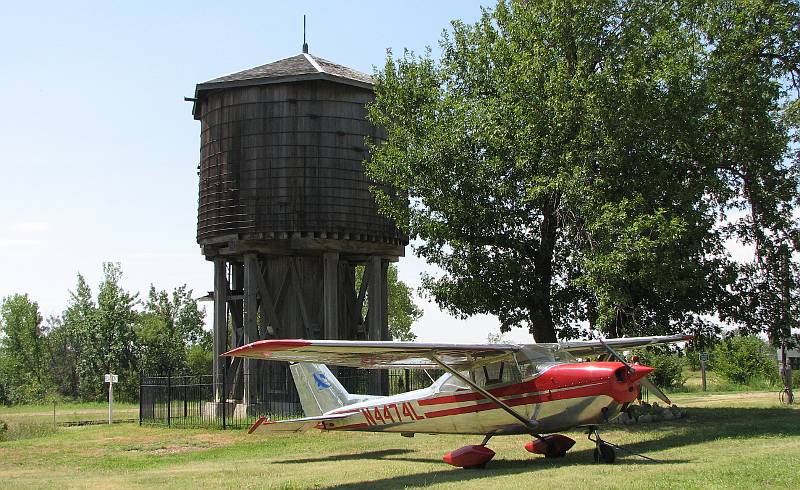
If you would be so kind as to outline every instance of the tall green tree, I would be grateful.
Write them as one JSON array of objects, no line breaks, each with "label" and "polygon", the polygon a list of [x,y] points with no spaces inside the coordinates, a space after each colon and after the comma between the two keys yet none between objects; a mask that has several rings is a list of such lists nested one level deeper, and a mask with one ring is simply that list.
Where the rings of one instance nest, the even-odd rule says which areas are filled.
[{"label": "tall green tree", "polygon": [[39,312],[37,303],[30,300],[26,294],[16,294],[3,299],[0,309],[0,384],[4,385],[1,390],[6,402],[15,403],[31,402],[44,397],[52,385],[48,373],[48,357],[46,340],[42,327],[42,318]]},{"label": "tall green tree", "polygon": [[80,380],[78,368],[79,338],[71,332],[65,323],[63,317],[51,317],[47,319],[46,334],[49,357],[49,373],[58,393],[63,397],[75,398],[79,397],[79,384]]},{"label": "tall green tree", "polygon": [[526,325],[538,342],[576,335],[576,327],[584,322],[612,336],[664,332],[692,325],[709,328],[702,315],[713,314],[726,300],[737,271],[724,252],[725,233],[716,224],[730,207],[742,183],[724,177],[725,156],[708,143],[716,128],[712,70],[715,47],[708,37],[708,3],[673,5],[656,0],[502,1],[473,26],[454,21],[452,31],[442,36],[442,60],[406,53],[396,60],[389,56],[383,69],[376,74],[376,102],[369,107],[370,121],[387,129],[387,141],[374,143],[367,171],[375,180],[397,190],[397,194],[374,188],[380,209],[425,243],[415,252],[446,271],[440,277],[427,277],[424,284],[440,304],[458,314],[492,313],[498,316],[504,329]]},{"label": "tall green tree", "polygon": [[135,327],[138,315],[134,308],[138,302],[137,295],[125,291],[121,286],[122,271],[119,263],[103,263],[103,279],[99,285],[96,303],[93,299],[91,290],[83,277],[79,274],[76,289],[71,295],[70,303],[63,315],[63,321],[66,334],[73,337],[79,383],[79,396],[86,400],[103,399],[104,393],[103,374],[112,373],[121,375],[118,396],[131,398],[135,397],[138,382],[135,340]]},{"label": "tall green tree", "polygon": [[[70,292],[70,299],[67,307],[62,316],[61,327],[54,330],[51,345],[56,352],[62,349],[72,351],[74,363],[64,369],[74,373],[77,385],[68,389],[62,383],[60,389],[68,391],[70,396],[92,399],[98,396],[99,388],[95,386],[97,382],[97,363],[92,356],[96,351],[93,345],[95,341],[95,331],[97,324],[97,313],[90,286],[79,272],[75,290]],[[62,362],[68,358],[61,358]]]},{"label": "tall green tree", "polygon": [[723,230],[731,237],[754,248],[753,262],[742,265],[739,279],[733,288],[737,295],[726,317],[739,324],[743,331],[766,331],[774,341],[789,337],[791,328],[798,326],[796,306],[798,267],[791,258],[800,237],[795,216],[800,172],[797,149],[797,112],[800,86],[800,5],[795,1],[740,0],[732,3],[715,0],[705,3],[704,29],[707,38],[708,62],[708,96],[714,109],[707,121],[711,128],[709,141],[711,150],[721,155],[720,173],[727,185],[725,192],[719,194],[729,208],[737,211],[736,218]]},{"label": "tall green tree", "polygon": [[[146,373],[175,373],[187,369],[190,355],[194,365],[201,361],[195,360],[202,351],[211,352],[211,335],[203,329],[204,322],[203,313],[191,295],[192,291],[184,285],[173,290],[171,294],[166,291],[158,291],[151,286],[144,310],[140,316],[136,331],[136,335],[140,369]],[[193,347],[200,348],[199,353],[192,349]]]}]

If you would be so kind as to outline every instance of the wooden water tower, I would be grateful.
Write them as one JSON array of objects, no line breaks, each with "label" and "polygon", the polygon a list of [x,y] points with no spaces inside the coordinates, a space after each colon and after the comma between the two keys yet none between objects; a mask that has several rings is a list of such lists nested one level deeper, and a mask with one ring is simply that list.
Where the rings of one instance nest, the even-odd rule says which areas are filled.
[{"label": "wooden water tower", "polygon": [[[217,381],[226,372],[225,392],[216,384],[215,400],[235,400],[246,408],[260,404],[262,377],[277,385],[288,375],[261,361],[219,358],[223,351],[261,339],[284,338],[388,340],[387,265],[402,255],[408,240],[389,219],[379,216],[361,163],[368,157],[365,139],[384,139],[384,133],[367,122],[365,105],[374,98],[370,76],[312,55],[305,49],[301,54],[196,85],[193,116],[201,122],[201,146],[197,240],[206,259],[214,262],[214,373]],[[355,288],[355,266],[367,266],[360,290]],[[369,309],[365,319],[361,312],[366,297]],[[381,391],[374,381],[370,391]]]}]

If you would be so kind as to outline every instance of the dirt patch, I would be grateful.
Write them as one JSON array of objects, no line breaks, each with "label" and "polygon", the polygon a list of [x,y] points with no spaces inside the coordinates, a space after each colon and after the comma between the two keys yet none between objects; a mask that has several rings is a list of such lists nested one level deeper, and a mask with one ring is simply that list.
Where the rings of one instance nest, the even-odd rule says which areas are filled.
[{"label": "dirt patch", "polygon": [[169,447],[157,449],[151,452],[151,454],[161,455],[166,454],[176,454],[186,452],[194,451],[198,451],[206,448],[205,447],[189,446],[171,446]]},{"label": "dirt patch", "polygon": [[160,444],[140,443],[121,448],[122,451],[131,454],[156,455],[167,455],[206,450],[223,445],[214,441],[198,440],[193,438],[165,445],[162,440]]}]

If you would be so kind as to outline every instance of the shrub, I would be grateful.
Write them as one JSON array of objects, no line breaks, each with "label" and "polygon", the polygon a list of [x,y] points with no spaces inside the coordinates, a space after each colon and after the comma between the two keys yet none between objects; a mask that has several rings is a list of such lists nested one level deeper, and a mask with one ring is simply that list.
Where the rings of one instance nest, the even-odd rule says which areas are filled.
[{"label": "shrub", "polygon": [[649,379],[660,388],[679,389],[684,385],[686,379],[683,375],[683,369],[686,363],[684,358],[677,353],[667,352],[644,351],[637,353],[641,363],[654,368],[654,371],[649,375]]},{"label": "shrub", "polygon": [[210,351],[205,349],[200,345],[192,345],[186,351],[186,362],[188,373],[195,375],[206,375],[212,373],[213,365],[213,353]]},{"label": "shrub", "polygon": [[670,388],[674,389],[681,388],[687,379],[683,375],[684,359],[678,355],[673,353],[657,354],[650,357],[650,364],[655,370],[650,376],[653,383],[662,388]]},{"label": "shrub", "polygon": [[779,378],[775,351],[757,336],[733,336],[724,340],[717,345],[714,352],[712,369],[731,381],[740,384],[747,384],[758,379],[763,379],[775,383]]}]

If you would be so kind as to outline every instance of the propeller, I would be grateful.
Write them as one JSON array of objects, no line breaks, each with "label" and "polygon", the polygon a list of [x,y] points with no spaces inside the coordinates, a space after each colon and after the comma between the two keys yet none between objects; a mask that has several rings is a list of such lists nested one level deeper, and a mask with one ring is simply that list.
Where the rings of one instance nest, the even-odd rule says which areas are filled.
[{"label": "propeller", "polygon": [[672,404],[671,400],[651,381],[646,377],[640,380],[640,384],[651,392],[659,399],[669,406],[673,405]]},{"label": "propeller", "polygon": [[[652,393],[659,399],[669,406],[673,404],[664,392],[660,389],[646,377],[645,377],[640,380],[640,385],[644,387]],[[624,358],[620,355],[605,342],[604,342],[602,338],[598,338],[598,340],[608,351],[611,357],[624,364],[630,374],[635,370],[626,362]]]}]

